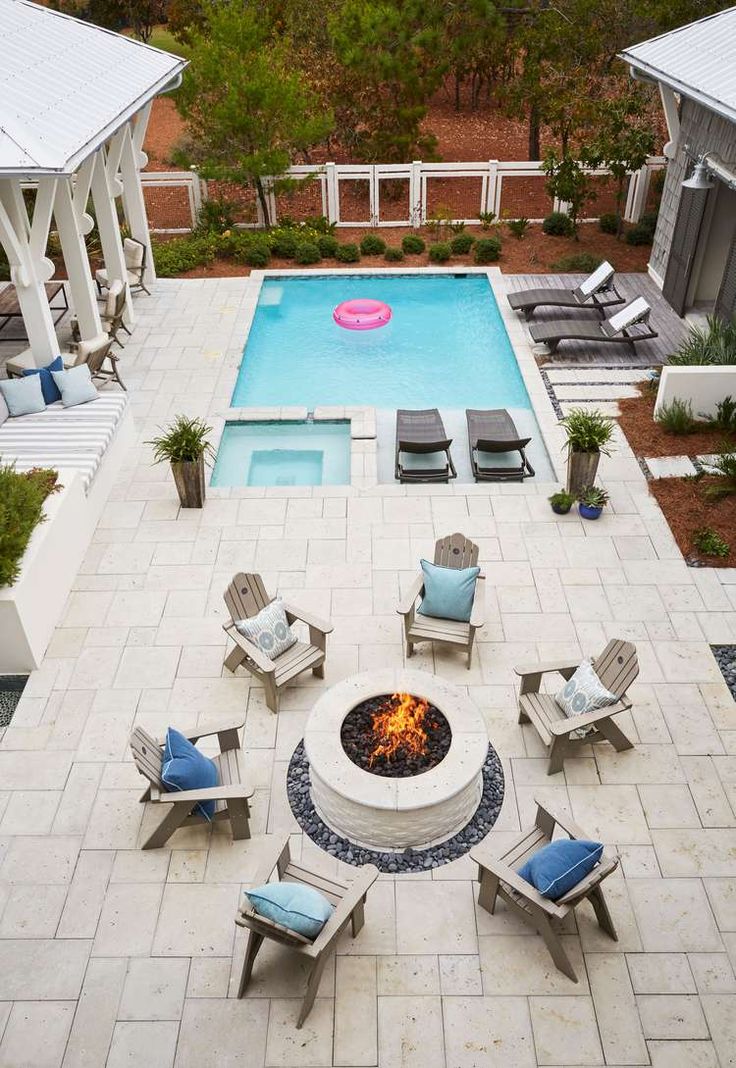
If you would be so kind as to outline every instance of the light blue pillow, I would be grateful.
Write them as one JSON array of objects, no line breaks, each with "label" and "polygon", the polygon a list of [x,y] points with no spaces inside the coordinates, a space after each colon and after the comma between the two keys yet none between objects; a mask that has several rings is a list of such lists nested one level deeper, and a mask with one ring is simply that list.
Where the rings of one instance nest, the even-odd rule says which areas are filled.
[{"label": "light blue pillow", "polygon": [[39,375],[14,379],[0,380],[0,390],[6,403],[11,417],[17,417],[44,411],[46,407],[42,391],[41,380]]},{"label": "light blue pillow", "polygon": [[618,702],[619,698],[604,687],[594,669],[590,658],[582,661],[572,676],[565,683],[555,696],[555,700],[565,715],[569,717],[591,712]]},{"label": "light blue pillow", "polygon": [[61,399],[61,394],[52,376],[52,371],[60,371],[64,369],[64,364],[63,359],[60,354],[50,363],[44,367],[40,368],[28,368],[22,370],[22,376],[38,375],[40,379],[44,400],[47,405],[51,404]]},{"label": "light blue pillow", "polygon": [[99,394],[91,379],[91,374],[87,364],[80,364],[67,370],[55,371],[51,372],[54,380],[61,394],[62,403],[65,408],[89,402],[97,398]]},{"label": "light blue pillow", "polygon": [[563,896],[581,881],[600,861],[604,849],[601,843],[585,840],[560,839],[550,843],[538,851],[518,870],[518,874],[525,880],[533,885],[544,897],[555,900]]},{"label": "light blue pillow", "polygon": [[258,646],[263,653],[273,661],[298,641],[297,636],[289,625],[283,600],[277,596],[255,616],[237,621],[234,623],[238,632]]},{"label": "light blue pillow", "polygon": [[245,895],[250,901],[257,913],[297,932],[307,938],[315,939],[335,908],[323,895],[313,888],[299,883],[285,882],[274,882],[246,891]]},{"label": "light blue pillow", "polygon": [[480,573],[480,568],[476,566],[462,569],[450,568],[434,564],[422,559],[421,565],[424,576],[424,595],[417,612],[426,616],[468,622],[471,615],[477,578]]},{"label": "light blue pillow", "polygon": [[[182,734],[174,728],[168,727],[163,756],[161,780],[167,791],[184,791],[210,788],[219,784],[218,771],[213,762],[200,751]],[[197,804],[194,809],[211,822],[215,812],[215,801],[204,801]]]}]

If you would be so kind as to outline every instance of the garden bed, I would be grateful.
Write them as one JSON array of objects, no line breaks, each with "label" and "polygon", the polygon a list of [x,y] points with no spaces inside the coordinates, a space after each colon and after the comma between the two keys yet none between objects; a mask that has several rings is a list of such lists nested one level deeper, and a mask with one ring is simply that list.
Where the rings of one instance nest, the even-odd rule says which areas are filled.
[{"label": "garden bed", "polygon": [[721,451],[724,442],[735,445],[734,436],[717,429],[702,428],[688,434],[674,434],[668,431],[660,424],[654,421],[654,407],[656,399],[656,391],[645,384],[640,388],[640,397],[622,399],[617,402],[620,410],[618,422],[632,450],[637,457],[692,456],[712,454]]},{"label": "garden bed", "polygon": [[[706,476],[701,479],[673,478],[659,479],[650,483],[650,488],[664,514],[681,551],[688,560],[718,567],[736,567],[736,508],[733,495],[716,502],[707,500],[704,494],[706,487],[717,480]],[[730,553],[724,557],[707,555],[695,549],[693,539],[695,532],[704,528],[712,528],[730,547]]]}]

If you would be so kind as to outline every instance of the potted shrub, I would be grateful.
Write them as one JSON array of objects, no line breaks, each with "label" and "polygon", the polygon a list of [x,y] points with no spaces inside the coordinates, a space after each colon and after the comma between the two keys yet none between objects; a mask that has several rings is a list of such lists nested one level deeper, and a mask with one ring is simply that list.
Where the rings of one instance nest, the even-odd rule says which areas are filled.
[{"label": "potted shrub", "polygon": [[551,495],[548,499],[553,512],[560,515],[568,514],[575,500],[575,495],[564,490],[561,490]]},{"label": "potted shrub", "polygon": [[567,438],[568,465],[566,490],[575,495],[584,487],[592,486],[595,480],[601,454],[609,454],[608,445],[614,433],[614,421],[597,409],[591,410],[580,408],[574,408],[560,421]]},{"label": "potted shrub", "polygon": [[189,418],[183,415],[178,415],[166,431],[160,436],[148,442],[154,448],[154,463],[169,461],[182,507],[187,508],[203,508],[205,496],[204,466],[206,461],[214,458],[214,451],[208,439],[212,429],[200,418]]},{"label": "potted shrub", "polygon": [[605,505],[609,499],[608,493],[603,489],[593,485],[589,485],[580,490],[577,497],[579,514],[584,518],[594,520],[599,518]]}]

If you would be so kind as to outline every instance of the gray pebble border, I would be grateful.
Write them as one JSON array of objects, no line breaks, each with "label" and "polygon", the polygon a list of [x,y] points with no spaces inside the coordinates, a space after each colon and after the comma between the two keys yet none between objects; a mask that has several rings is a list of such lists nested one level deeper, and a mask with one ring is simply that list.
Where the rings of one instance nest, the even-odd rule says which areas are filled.
[{"label": "gray pebble border", "polygon": [[736,701],[736,645],[713,645],[711,648],[723,676],[735,701]]},{"label": "gray pebble border", "polygon": [[322,849],[341,860],[355,866],[371,863],[377,866],[381,872],[393,874],[422,871],[439,867],[464,855],[487,835],[498,817],[504,797],[504,776],[500,759],[494,748],[489,745],[488,752],[482,771],[483,779],[483,792],[479,806],[470,822],[453,837],[444,842],[426,849],[408,849],[402,852],[382,852],[363,847],[337,834],[323,822],[315,810],[310,794],[309,765],[302,740],[292,755],[287,774],[287,795],[293,815],[306,834]]},{"label": "gray pebble border", "polygon": [[29,676],[11,675],[0,675],[0,728],[7,727],[10,723]]}]

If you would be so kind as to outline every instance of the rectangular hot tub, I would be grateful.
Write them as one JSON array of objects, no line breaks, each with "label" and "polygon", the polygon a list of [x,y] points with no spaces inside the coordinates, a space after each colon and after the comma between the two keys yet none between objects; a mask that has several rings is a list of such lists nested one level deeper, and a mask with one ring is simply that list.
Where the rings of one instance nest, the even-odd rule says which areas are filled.
[{"label": "rectangular hot tub", "polygon": [[219,487],[341,485],[350,483],[351,451],[350,420],[329,422],[230,422],[225,425],[210,485]]}]

